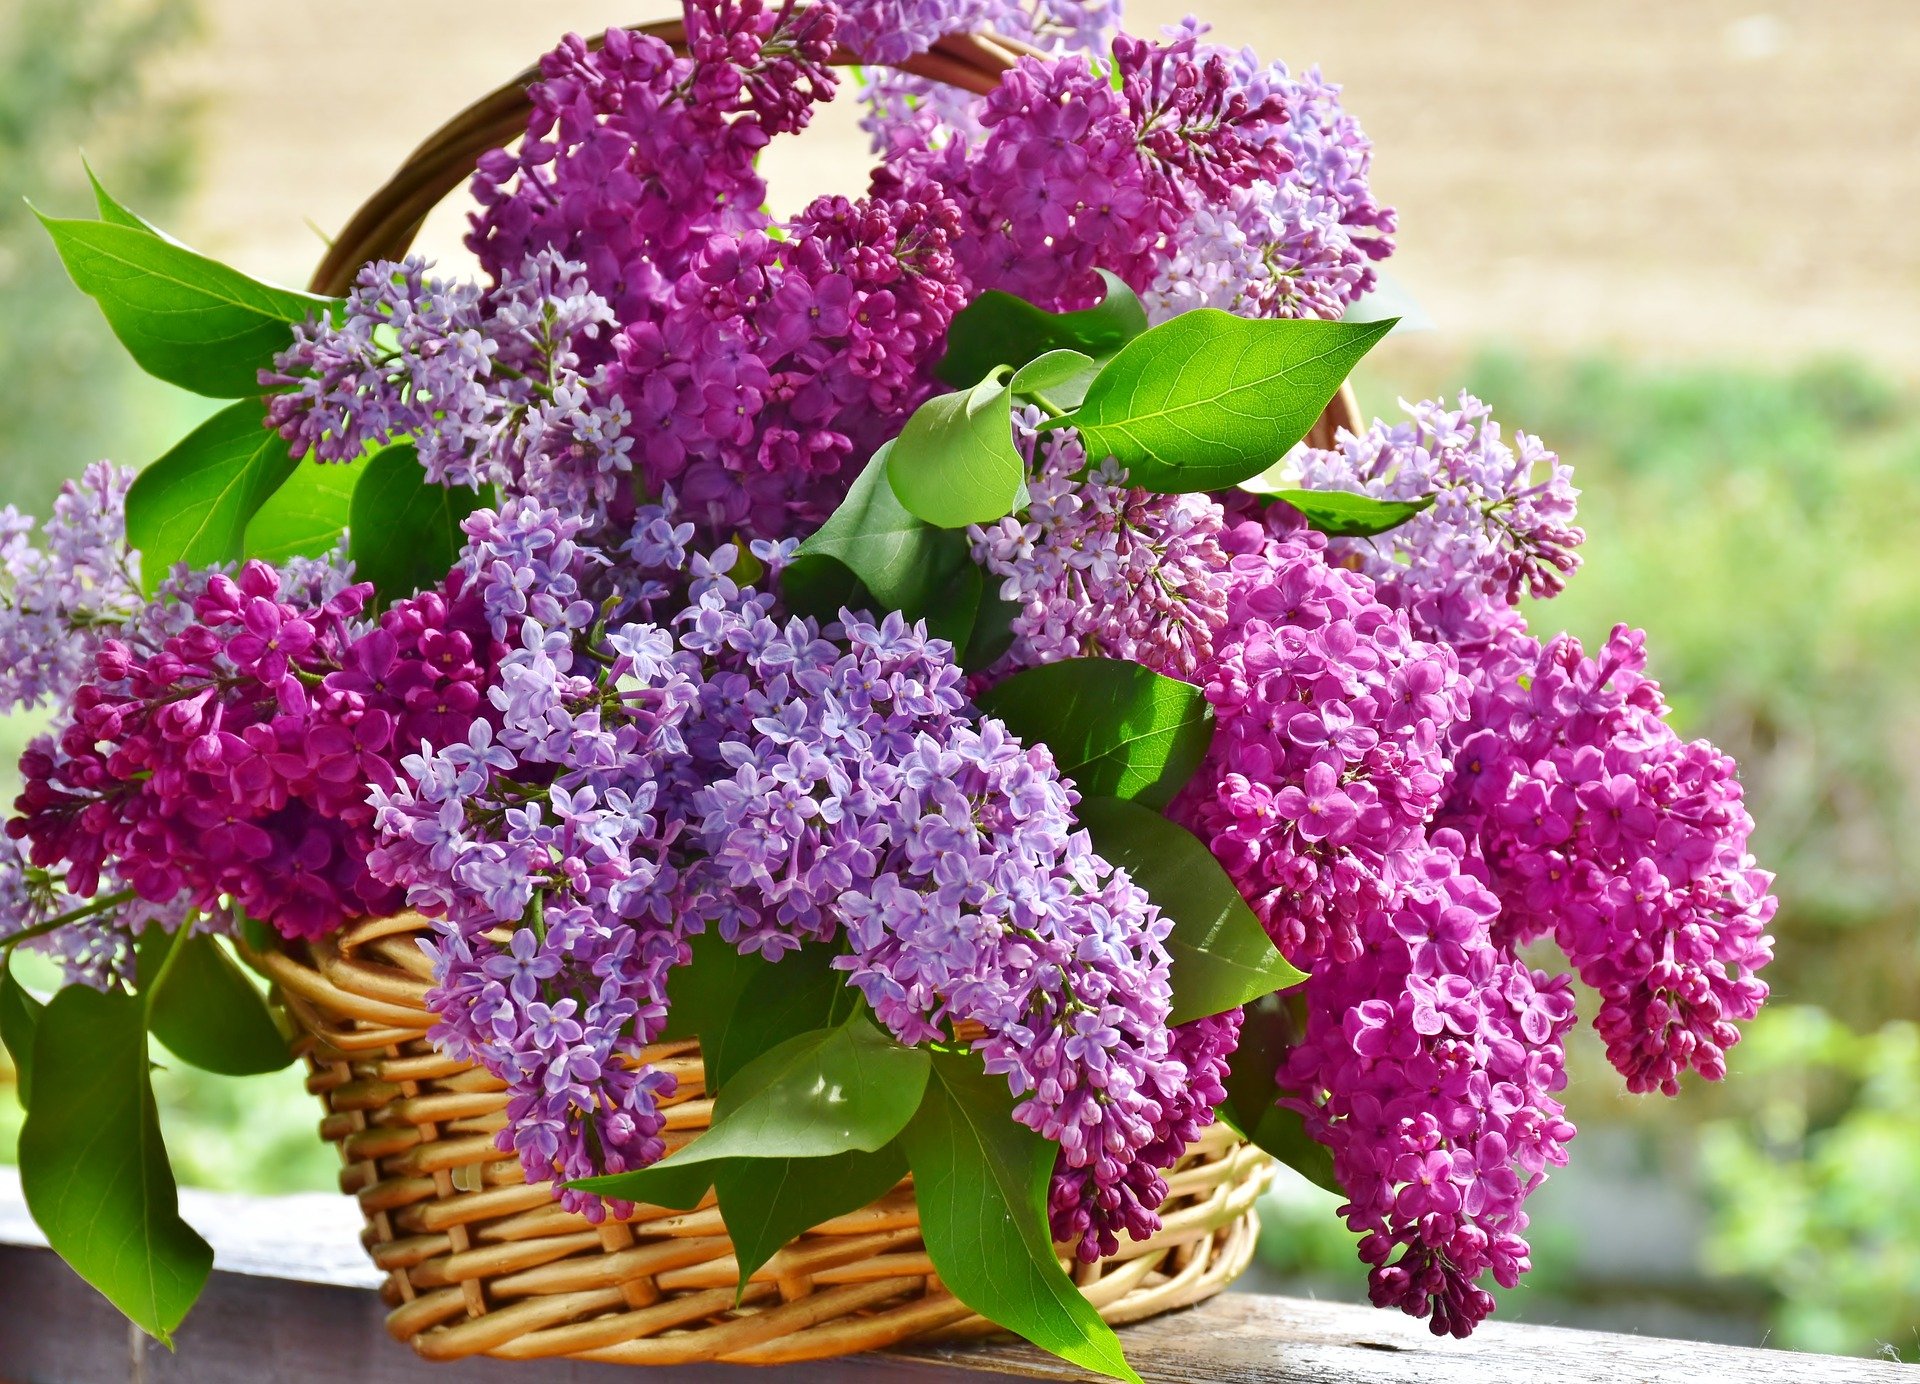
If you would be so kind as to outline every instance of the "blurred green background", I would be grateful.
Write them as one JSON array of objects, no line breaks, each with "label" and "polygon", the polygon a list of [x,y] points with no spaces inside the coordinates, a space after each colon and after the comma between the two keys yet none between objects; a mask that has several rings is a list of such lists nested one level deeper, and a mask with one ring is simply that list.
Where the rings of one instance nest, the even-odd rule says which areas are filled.
[{"label": "blurred green background", "polygon": [[[1357,380],[1368,412],[1391,413],[1394,400],[1470,389],[1575,463],[1587,562],[1564,596],[1530,613],[1541,633],[1567,628],[1591,644],[1620,619],[1644,626],[1679,725],[1736,755],[1759,826],[1754,850],[1781,877],[1773,1003],[1734,1054],[1726,1084],[1692,1084],[1680,1100],[1626,1097],[1586,1029],[1572,1053],[1573,1166],[1533,1197],[1535,1271],[1501,1303],[1502,1316],[1920,1360],[1920,791],[1920,390],[1920,346],[1902,357],[1884,344],[1916,280],[1905,260],[1879,276],[1891,298],[1850,355],[1829,355],[1872,293],[1852,260],[1830,282],[1778,274],[1780,238],[1865,237],[1889,220],[1889,181],[1871,179],[1741,239],[1676,199],[1679,183],[1723,202],[1754,133],[1712,100],[1757,79],[1793,96],[1793,72],[1838,70],[1889,32],[1868,11],[1787,5],[1769,19],[1726,6],[1580,3],[1544,16],[1538,7],[1440,5],[1413,27],[1378,0],[1329,11],[1230,0],[1201,6],[1231,36],[1294,59],[1321,57],[1380,142],[1382,190],[1406,211],[1399,274],[1444,330],[1392,339]],[[12,0],[0,21],[0,501],[43,513],[58,482],[96,456],[148,460],[207,410],[128,368],[94,310],[66,281],[19,194],[54,212],[85,205],[81,147],[125,201],[252,270],[295,280],[320,243],[302,217],[330,226],[437,118],[529,56],[563,27],[646,17],[660,5],[375,7],[357,0],[314,11],[219,0]],[[296,1071],[242,1083],[171,1069],[156,1082],[183,1181],[252,1193],[329,1188],[336,1170]],[[1261,1262],[1249,1285],[1358,1299],[1365,1281],[1327,1195],[1287,1175],[1266,1202]],[[1485,129],[1490,71],[1424,72],[1424,44],[1507,42],[1555,70],[1563,126],[1497,146]],[[1579,121],[1622,95],[1630,66],[1650,94],[1693,45],[1724,52],[1726,71],[1700,66],[1688,139],[1714,156],[1703,166],[1669,167],[1663,136]],[[374,25],[446,34],[453,18],[485,53],[397,91],[352,64],[320,69],[330,44]],[[1666,216],[1668,262],[1655,309],[1632,244],[1586,237],[1577,219],[1596,185],[1625,219]],[[816,135],[788,176],[815,185],[857,186],[864,163],[846,122]],[[1800,120],[1804,158],[1840,158],[1839,134]],[[0,1066],[0,1157],[10,1157],[20,1115]],[[1479,167],[1481,201],[1462,206],[1453,168]],[[0,751],[10,766],[32,725],[0,723]],[[332,79],[349,90],[296,104],[284,92]],[[1792,333],[1754,334],[1772,308],[1799,314]],[[1715,306],[1698,287],[1724,280],[1745,296]],[[1780,30],[1801,41],[1793,70],[1777,67]]]}]

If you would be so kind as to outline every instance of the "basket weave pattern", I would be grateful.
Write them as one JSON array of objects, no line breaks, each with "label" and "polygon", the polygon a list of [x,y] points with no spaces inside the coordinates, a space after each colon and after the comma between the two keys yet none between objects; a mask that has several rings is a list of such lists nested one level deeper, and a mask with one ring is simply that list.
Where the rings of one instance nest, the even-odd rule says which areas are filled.
[{"label": "basket weave pattern", "polygon": [[[550,1184],[527,1185],[517,1160],[494,1143],[506,1123],[504,1085],[487,1072],[447,1057],[427,1042],[429,967],[417,943],[429,925],[414,915],[365,923],[298,956],[277,952],[256,957],[305,1033],[308,1086],[325,1104],[322,1135],[342,1150],[342,1189],[357,1196],[368,1221],[362,1240],[386,1278],[389,1331],[429,1359],[564,1357],[634,1364],[713,1362],[776,1364],[880,1348],[914,1338],[989,1334],[997,1330],[944,1291],[923,1248],[910,1178],[864,1210],[832,1220],[797,1238],[755,1274],[736,1307],[737,1262],[711,1194],[690,1213],[640,1205],[629,1219],[596,1226],[554,1202]],[[1200,1301],[1219,1291],[1247,1265],[1258,1229],[1252,1204],[1272,1174],[1271,1160],[1218,1125],[1207,1130],[1170,1174],[1161,1232],[1093,1265],[1068,1263],[1076,1283],[1109,1322],[1125,1322]],[[678,1078],[678,1092],[664,1102],[670,1151],[707,1128],[711,1112],[696,1042],[651,1047],[646,1057]]]}]

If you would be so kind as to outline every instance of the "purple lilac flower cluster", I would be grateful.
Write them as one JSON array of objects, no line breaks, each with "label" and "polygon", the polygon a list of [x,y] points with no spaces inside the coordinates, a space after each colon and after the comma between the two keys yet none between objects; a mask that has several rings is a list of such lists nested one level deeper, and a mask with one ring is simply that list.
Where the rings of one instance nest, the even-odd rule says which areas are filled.
[{"label": "purple lilac flower cluster", "polygon": [[103,461],[89,466],[78,480],[63,484],[44,529],[44,548],[30,542],[34,521],[10,505],[0,512],[0,711],[63,701],[85,677],[102,640],[134,620],[146,603],[139,586],[137,555],[126,552],[124,502],[135,473]]},{"label": "purple lilac flower cluster", "polygon": [[[974,721],[949,647],[892,615],[878,624],[850,613],[824,633],[809,621],[775,619],[772,599],[730,579],[736,548],[689,562],[681,612],[668,623],[612,623],[583,595],[597,556],[575,542],[578,524],[522,501],[472,518],[463,570],[487,611],[519,622],[519,647],[502,659],[491,697],[499,722],[405,763],[406,778],[373,794],[381,837],[371,868],[444,926],[435,956],[437,1039],[510,1083],[509,1139],[530,1177],[561,1179],[646,1164],[661,1153],[660,1078],[637,1060],[664,1018],[665,979],[688,934],[712,927],[742,949],[775,957],[810,940],[847,947],[839,963],[885,1025],[905,1042],[951,1037],[959,1024],[981,1026],[974,1046],[1021,1098],[1018,1117],[1061,1145],[1061,1171],[1082,1193],[1055,1197],[1063,1225],[1091,1256],[1121,1228],[1148,1229],[1188,1130],[1209,1117],[1222,1044],[1199,1043],[1193,1071],[1169,1051],[1166,919],[1074,829],[1071,794],[1044,749],[1023,747],[995,721]],[[679,558],[685,535],[665,512],[641,516],[657,561]],[[570,1196],[569,1204],[598,1216],[596,1200]],[[515,930],[504,946],[490,936],[503,923]]]},{"label": "purple lilac flower cluster", "polygon": [[1485,659],[1476,671],[1473,722],[1456,750],[1457,775],[1440,819],[1474,840],[1502,909],[1498,933],[1510,947],[1550,933],[1602,1003],[1594,1023],[1630,1090],[1677,1093],[1680,1074],[1690,1068],[1713,1080],[1725,1076],[1725,1053],[1740,1037],[1734,1022],[1753,1018],[1768,992],[1755,973],[1771,959],[1772,876],[1757,868],[1747,846],[1752,827],[1732,760],[1704,741],[1683,741],[1668,724],[1658,685],[1645,675],[1644,636],[1621,625],[1595,657],[1564,634],[1542,647],[1519,631],[1510,631],[1501,660]]},{"label": "purple lilac flower cluster", "polygon": [[1569,979],[1530,970],[1495,943],[1490,930],[1501,904],[1463,868],[1459,837],[1443,833],[1396,859],[1393,886],[1382,903],[1361,915],[1359,955],[1340,965],[1317,965],[1304,988],[1306,1030],[1281,1067],[1281,1081],[1298,1094],[1282,1101],[1304,1115],[1309,1134],[1332,1150],[1336,1174],[1350,1198],[1340,1211],[1361,1239],[1373,1302],[1430,1318],[1434,1333],[1464,1336],[1493,1309],[1492,1296],[1477,1282],[1484,1272],[1509,1288],[1529,1266],[1524,1200],[1552,1165],[1563,1165],[1574,1130],[1553,1094],[1565,1085],[1563,1039],[1576,1017]]},{"label": "purple lilac flower cluster", "polygon": [[626,320],[610,385],[631,402],[641,423],[640,470],[652,489],[673,486],[683,512],[713,534],[737,531],[773,539],[807,531],[826,517],[863,461],[933,389],[925,368],[967,297],[955,281],[950,244],[960,224],[957,207],[935,195],[911,201],[821,199],[796,218],[779,238],[759,230],[710,237],[693,254],[670,299],[649,305]]},{"label": "purple lilac flower cluster", "polygon": [[1076,797],[1043,747],[1024,747],[995,720],[973,721],[950,649],[892,614],[877,624],[848,612],[826,641],[802,621],[780,627],[751,605],[732,618],[709,595],[682,636],[725,669],[730,648],[746,650],[748,732],[719,746],[726,770],[694,795],[692,833],[700,844],[722,934],[746,948],[775,953],[802,940],[844,936],[850,952],[838,962],[887,1028],[905,1043],[949,1038],[961,1023],[986,1030],[972,1045],[1021,1098],[1015,1117],[1061,1146],[1059,1175],[1077,1190],[1055,1194],[1055,1232],[1092,1260],[1119,1230],[1151,1231],[1166,1186],[1160,1172],[1180,1155],[1165,1131],[1211,1118],[1190,1108],[1193,1073],[1170,1052],[1166,1018],[1170,1002],[1165,920],[1125,875],[1096,856],[1071,815]]},{"label": "purple lilac flower cluster", "polygon": [[1139,289],[1153,280],[1164,244],[1177,233],[1188,208],[1285,172],[1291,160],[1272,130],[1286,115],[1276,96],[1254,103],[1236,84],[1224,56],[1203,54],[1191,36],[1158,46],[1122,36],[1114,39],[1112,75],[1080,57],[1024,58],[984,100],[979,119],[987,133],[977,142],[900,151],[875,173],[875,189],[914,200],[939,195],[959,204],[966,229],[955,248],[963,275],[974,288],[997,288],[1049,308],[1082,306],[1099,298],[1098,268],[1109,269]]},{"label": "purple lilac flower cluster", "polygon": [[831,97],[836,81],[827,63],[834,47],[836,9],[823,4],[771,8],[761,0],[689,0],[685,7],[689,58],[680,58],[660,39],[612,28],[597,49],[575,35],[541,61],[542,78],[529,89],[535,107],[523,142],[484,157],[472,187],[479,206],[468,242],[489,274],[504,280],[537,252],[552,250],[584,265],[588,282],[624,324],[665,303],[707,236],[766,228],[765,185],[754,165],[759,152],[773,136],[805,127],[813,104]]},{"label": "purple lilac flower cluster", "polygon": [[[1226,54],[1236,80],[1254,107],[1277,104],[1284,113],[1272,129],[1290,164],[1281,176],[1262,179],[1193,208],[1144,298],[1156,321],[1196,307],[1216,307],[1244,316],[1337,318],[1375,283],[1374,263],[1391,255],[1396,214],[1378,202],[1369,183],[1372,146],[1352,115],[1339,104],[1339,88],[1326,82],[1316,67],[1295,78],[1283,62],[1263,66],[1250,50]],[[1196,37],[1206,31],[1190,19],[1184,29]]]},{"label": "purple lilac flower cluster", "polygon": [[[567,1179],[645,1166],[665,1152],[658,1099],[674,1089],[671,1077],[637,1060],[664,1021],[666,972],[686,957],[683,938],[699,924],[681,910],[677,869],[666,853],[679,825],[669,798],[685,745],[681,730],[701,700],[696,666],[658,625],[628,623],[605,630],[580,584],[590,555],[574,542],[580,523],[525,500],[468,518],[469,547],[462,564],[493,627],[518,633],[488,693],[496,719],[477,719],[465,737],[405,758],[401,780],[372,788],[371,805],[380,832],[370,871],[441,923],[429,1001],[441,1018],[430,1035],[452,1054],[483,1065],[509,1084],[508,1121],[501,1147],[517,1154],[530,1181]],[[562,1203],[598,1221],[606,1210],[599,1198],[563,1190]],[[577,636],[604,634],[598,658],[576,652]],[[513,931],[505,945],[491,939],[503,924]]]},{"label": "purple lilac flower cluster", "polygon": [[66,890],[82,898],[97,894],[105,870],[151,904],[167,906],[184,897],[203,912],[222,910],[228,900],[291,936],[316,936],[359,914],[393,911],[398,899],[366,873],[372,831],[366,785],[392,783],[394,747],[465,735],[479,708],[493,641],[456,591],[429,592],[397,604],[371,627],[357,621],[371,588],[350,585],[312,604],[313,591],[262,562],[250,562],[234,578],[214,574],[190,607],[193,619],[156,642],[136,628],[102,642],[57,738],[42,738],[22,758],[25,785],[8,833],[29,842],[32,864],[43,869],[64,866]]},{"label": "purple lilac flower cluster", "polygon": [[1363,918],[1386,902],[1394,858],[1423,839],[1424,824],[1438,805],[1448,769],[1448,732],[1468,711],[1468,689],[1451,651],[1414,637],[1405,616],[1380,603],[1366,577],[1328,565],[1324,541],[1282,505],[1221,535],[1229,558],[1226,627],[1216,636],[1214,659],[1196,676],[1220,720],[1206,760],[1173,809],[1209,845],[1288,959],[1304,967],[1321,959],[1349,963],[1361,953]]},{"label": "purple lilac flower cluster", "polygon": [[603,506],[617,494],[620,476],[631,468],[630,417],[619,394],[602,390],[599,370],[583,374],[580,350],[614,320],[605,300],[588,288],[580,265],[539,250],[492,290],[429,279],[424,261],[378,262],[363,267],[337,325],[330,314],[294,329],[295,341],[261,377],[269,388],[268,421],[292,443],[295,454],[334,462],[356,460],[368,447],[410,438],[432,483],[473,488],[491,484],[540,495],[571,508]]},{"label": "purple lilac flower cluster", "polygon": [[1303,449],[1291,460],[1303,486],[1402,500],[1432,498],[1431,506],[1378,541],[1336,540],[1335,554],[1380,581],[1383,598],[1409,610],[1428,637],[1440,638],[1464,650],[1482,647],[1502,624],[1502,609],[1528,594],[1540,599],[1557,593],[1580,562],[1576,550],[1585,535],[1574,523],[1577,495],[1570,468],[1531,435],[1518,432],[1510,448],[1486,404],[1463,392],[1455,411],[1436,400],[1407,406],[1408,421],[1392,425],[1378,421],[1361,437],[1343,433],[1338,451]]},{"label": "purple lilac flower cluster", "polygon": [[1072,429],[1038,434],[1039,413],[1031,410],[1020,420],[1023,446],[1038,465],[1029,482],[1030,502],[1026,512],[969,531],[974,557],[990,575],[1001,579],[1000,596],[1017,605],[1008,669],[1092,654],[1131,659],[1184,677],[1211,659],[1215,632],[1226,623],[1226,555],[1221,548],[1222,512],[1218,502],[1203,494],[1163,495],[1130,488],[1111,459],[1086,475],[1088,457]]}]

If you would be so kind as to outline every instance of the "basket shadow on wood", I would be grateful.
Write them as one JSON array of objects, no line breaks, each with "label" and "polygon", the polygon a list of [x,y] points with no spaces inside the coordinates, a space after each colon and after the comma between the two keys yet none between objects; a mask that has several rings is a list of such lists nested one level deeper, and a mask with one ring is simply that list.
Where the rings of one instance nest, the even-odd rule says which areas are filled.
[{"label": "basket shadow on wood", "polygon": [[[636,1364],[715,1362],[775,1364],[881,1348],[910,1339],[990,1334],[999,1330],[944,1291],[924,1250],[910,1178],[864,1210],[834,1219],[792,1241],[754,1276],[736,1306],[737,1262],[711,1193],[690,1213],[640,1206],[629,1219],[595,1225],[555,1203],[550,1184],[526,1184],[517,1158],[497,1149],[508,1099],[504,1082],[438,1051],[427,1039],[429,963],[417,943],[430,926],[414,914],[363,923],[298,955],[281,951],[251,958],[275,983],[303,1031],[309,1087],[326,1105],[322,1134],[342,1150],[342,1188],[357,1197],[368,1220],[363,1242],[384,1271],[389,1330],[429,1359],[563,1357]],[[1197,1302],[1221,1290],[1246,1267],[1258,1232],[1253,1203],[1273,1173],[1270,1159],[1215,1124],[1171,1171],[1161,1232],[1093,1265],[1062,1261],[1103,1317],[1118,1324]],[[670,1151],[704,1131],[711,1115],[696,1042],[651,1047],[645,1056],[678,1078],[678,1091],[663,1102]]]}]

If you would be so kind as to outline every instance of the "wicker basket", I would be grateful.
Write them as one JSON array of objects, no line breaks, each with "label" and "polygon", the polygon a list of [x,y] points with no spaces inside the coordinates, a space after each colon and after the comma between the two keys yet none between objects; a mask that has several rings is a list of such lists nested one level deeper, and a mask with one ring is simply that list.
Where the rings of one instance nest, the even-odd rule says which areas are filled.
[{"label": "wicker basket", "polygon": [[[711,1195],[691,1213],[639,1206],[629,1220],[596,1226],[557,1205],[549,1185],[526,1185],[518,1161],[496,1148],[508,1104],[503,1082],[439,1052],[428,1040],[428,967],[417,941],[429,931],[424,919],[406,915],[364,923],[333,939],[251,958],[274,981],[303,1032],[310,1088],[327,1107],[321,1133],[343,1153],[342,1188],[358,1197],[367,1218],[366,1247],[387,1278],[390,1332],[430,1359],[566,1357],[635,1364],[706,1362],[776,1364],[876,1349],[911,1339],[991,1334],[999,1330],[944,1291],[923,1248],[910,1179],[867,1208],[819,1226],[790,1243],[755,1275],[736,1304],[737,1262]],[[1062,1260],[1103,1317],[1118,1324],[1197,1302],[1221,1290],[1247,1266],[1258,1228],[1252,1205],[1274,1171],[1270,1159],[1215,1124],[1170,1172],[1160,1232],[1093,1266]],[[462,112],[426,141],[349,222],[312,278],[314,292],[342,294],[365,261],[403,257],[428,213],[470,173],[481,154],[514,141],[525,127],[532,69]],[[973,91],[988,92],[1027,49],[1016,41],[972,34],[952,36],[900,66],[910,73]],[[645,1058],[673,1073],[680,1084],[666,1107],[668,1148],[677,1148],[706,1128],[711,1115],[697,1042],[649,1048]],[[1308,439],[1322,447],[1359,419],[1351,391],[1343,388]],[[685,27],[674,21],[639,28],[680,48]]]},{"label": "wicker basket", "polygon": [[[640,1206],[628,1220],[595,1226],[556,1204],[549,1184],[527,1185],[517,1159],[499,1152],[494,1137],[506,1124],[505,1085],[485,1071],[446,1057],[427,1040],[429,966],[418,942],[429,926],[415,914],[364,923],[299,955],[292,949],[253,956],[304,1031],[309,1087],[327,1107],[321,1134],[341,1148],[343,1189],[357,1196],[368,1220],[363,1241],[387,1278],[388,1330],[428,1358],[447,1360],[482,1354],[518,1359],[560,1356],[635,1364],[714,1362],[777,1364],[879,1348],[915,1338],[996,1332],[943,1289],[922,1246],[910,1179],[862,1211],[825,1223],[790,1243],[756,1274],[735,1306],[738,1266],[711,1194],[691,1213]],[[1273,1171],[1270,1160],[1217,1124],[1193,1145],[1170,1176],[1161,1232],[1095,1265],[1069,1264],[1075,1280],[1106,1320],[1121,1323],[1198,1302],[1221,1290],[1247,1266],[1258,1230],[1252,1205]],[[664,1106],[670,1150],[704,1131],[711,1115],[697,1043],[652,1047],[645,1056],[674,1074],[680,1085]]]}]

